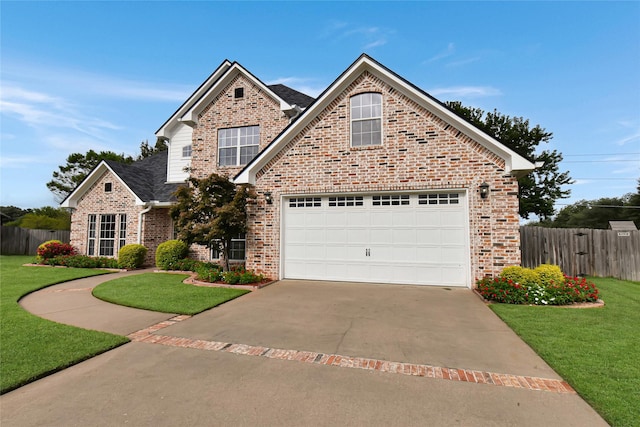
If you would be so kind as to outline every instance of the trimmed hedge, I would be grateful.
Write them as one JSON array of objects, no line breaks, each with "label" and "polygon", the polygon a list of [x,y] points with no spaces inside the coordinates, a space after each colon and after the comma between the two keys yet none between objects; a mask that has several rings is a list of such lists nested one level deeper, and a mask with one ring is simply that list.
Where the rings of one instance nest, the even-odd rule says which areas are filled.
[{"label": "trimmed hedge", "polygon": [[118,255],[118,262],[119,268],[128,269],[136,269],[141,267],[144,262],[147,252],[147,248],[140,244],[129,244],[120,248]]},{"label": "trimmed hedge", "polygon": [[160,244],[156,250],[155,259],[157,267],[163,270],[175,270],[174,265],[187,256],[188,252],[188,247],[185,242],[178,240],[169,240]]}]

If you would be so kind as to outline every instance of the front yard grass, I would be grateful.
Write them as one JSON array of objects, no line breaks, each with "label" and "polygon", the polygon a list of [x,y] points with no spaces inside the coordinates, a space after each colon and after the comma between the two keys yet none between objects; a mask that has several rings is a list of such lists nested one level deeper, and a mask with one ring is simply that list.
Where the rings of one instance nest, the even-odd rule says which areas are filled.
[{"label": "front yard grass", "polygon": [[30,314],[19,306],[18,300],[29,293],[50,285],[74,279],[108,273],[100,270],[48,268],[40,267],[21,267],[34,259],[30,256],[0,256],[0,395],[16,388],[116,347],[129,341],[127,338],[106,333],[86,330],[49,321]]},{"label": "front yard grass", "polygon": [[640,426],[640,283],[606,278],[592,278],[600,291],[600,298],[605,301],[605,308],[579,309],[501,304],[491,304],[491,308],[500,317],[554,369],[575,388],[577,392],[613,426]]},{"label": "front yard grass", "polygon": [[167,313],[193,315],[209,309],[245,294],[248,290],[224,288],[220,287],[202,287],[185,284],[181,282],[188,277],[187,275],[164,273],[147,273],[133,276],[125,277],[104,283],[94,288],[93,295],[100,299],[120,305]]}]

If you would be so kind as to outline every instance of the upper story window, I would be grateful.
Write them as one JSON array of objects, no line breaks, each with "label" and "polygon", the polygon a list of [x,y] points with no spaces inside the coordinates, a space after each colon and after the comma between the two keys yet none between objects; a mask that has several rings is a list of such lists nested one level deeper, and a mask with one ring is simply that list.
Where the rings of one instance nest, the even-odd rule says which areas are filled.
[{"label": "upper story window", "polygon": [[221,129],[218,132],[218,162],[219,166],[238,166],[245,165],[255,157],[259,151],[259,126],[250,126],[246,127]]},{"label": "upper story window", "polygon": [[192,144],[185,146],[182,149],[182,157],[185,158],[190,158],[192,155]]},{"label": "upper story window", "polygon": [[355,147],[377,145],[382,145],[382,96],[378,93],[364,93],[353,96],[350,101],[351,107],[351,146]]}]

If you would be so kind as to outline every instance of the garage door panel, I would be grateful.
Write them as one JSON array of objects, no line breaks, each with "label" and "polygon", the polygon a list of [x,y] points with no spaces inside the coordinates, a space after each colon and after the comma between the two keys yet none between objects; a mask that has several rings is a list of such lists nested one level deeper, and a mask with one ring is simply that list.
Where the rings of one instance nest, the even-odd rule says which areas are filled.
[{"label": "garage door panel", "polygon": [[416,241],[416,234],[414,229],[408,228],[394,228],[392,231],[392,238],[390,242],[388,242],[392,244],[415,245]]},{"label": "garage door panel", "polygon": [[465,245],[465,232],[461,229],[448,229],[446,230],[442,230],[441,238],[441,242],[439,242],[443,245]]},{"label": "garage door panel", "polygon": [[[469,286],[468,269],[468,241],[466,205],[463,193],[456,200],[458,204],[448,204],[448,200],[453,200],[448,193],[438,193],[437,204],[418,204],[419,200],[432,201],[432,197],[418,199],[418,195],[410,195],[410,204],[384,205],[373,205],[371,196],[364,196],[360,206],[329,206],[328,197],[321,197],[322,203],[318,206],[291,207],[284,205],[283,250],[284,277],[290,278],[368,282],[401,283],[428,285]],[[407,200],[393,197],[389,200]]]},{"label": "garage door panel", "polygon": [[370,216],[370,225],[373,227],[393,227],[393,213],[390,211],[383,210],[385,211],[375,210],[377,211],[371,211]]},{"label": "garage door panel", "polygon": [[331,227],[346,227],[347,225],[346,212],[342,212],[333,210],[326,212],[325,216],[326,226]]},{"label": "garage door panel", "polygon": [[370,236],[370,243],[375,245],[376,244],[387,244],[392,241],[393,235],[393,231],[388,228],[371,228],[369,236]]},{"label": "garage door panel", "polygon": [[346,217],[347,227],[368,227],[369,223],[369,212],[363,209],[357,208],[346,208],[350,209],[347,213]]},{"label": "garage door panel", "polygon": [[453,226],[460,226],[460,224],[464,224],[464,213],[458,210],[452,210],[448,209],[450,210],[445,210],[441,212],[440,225],[444,227]]},{"label": "garage door panel", "polygon": [[404,227],[415,224],[415,216],[413,210],[408,209],[404,206],[400,206],[398,210],[393,213],[392,222],[392,226],[396,227],[401,226],[399,227],[405,226]]},{"label": "garage door panel", "polygon": [[436,228],[419,228],[415,230],[416,239],[419,244],[440,244],[441,240],[441,230]]},{"label": "garage door panel", "polygon": [[358,244],[363,245],[363,248],[368,244],[369,240],[369,230],[365,228],[351,228],[346,230],[347,243],[352,244]]}]

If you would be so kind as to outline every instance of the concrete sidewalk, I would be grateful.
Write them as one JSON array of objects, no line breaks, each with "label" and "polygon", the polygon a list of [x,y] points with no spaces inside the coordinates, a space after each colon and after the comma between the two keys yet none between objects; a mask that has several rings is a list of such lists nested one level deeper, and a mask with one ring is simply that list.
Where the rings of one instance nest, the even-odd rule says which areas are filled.
[{"label": "concrete sidewalk", "polygon": [[[196,316],[168,323],[134,335],[140,339],[0,397],[0,422],[3,426],[56,425],[110,425],[127,423],[135,425],[347,425],[584,426],[607,425],[576,393],[534,390],[510,385],[483,384],[444,378],[401,374],[396,370],[359,369],[351,363],[321,363],[333,355],[398,363],[402,366],[429,366],[561,380],[558,376],[469,290],[423,287],[285,280]],[[80,296],[98,280],[111,280],[113,275],[88,282],[73,282],[29,297],[22,302],[25,307],[57,319],[75,318],[72,324],[125,334],[165,320],[171,315],[152,313],[96,302]]]}]

